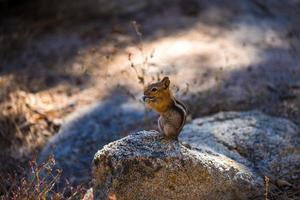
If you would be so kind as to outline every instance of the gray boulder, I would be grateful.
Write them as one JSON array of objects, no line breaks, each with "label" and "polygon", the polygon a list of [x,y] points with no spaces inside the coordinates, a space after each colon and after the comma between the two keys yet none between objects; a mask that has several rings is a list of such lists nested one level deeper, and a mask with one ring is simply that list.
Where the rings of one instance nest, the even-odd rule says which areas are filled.
[{"label": "gray boulder", "polygon": [[106,199],[109,197],[118,199],[146,199],[150,200],[167,199],[188,199],[192,200],[205,199],[252,199],[259,196],[263,187],[261,178],[254,173],[251,169],[221,154],[215,153],[206,149],[190,150],[176,141],[166,141],[158,132],[152,131],[141,131],[114,142],[107,145],[95,155],[93,163],[93,190],[95,199]]},{"label": "gray boulder", "polygon": [[185,126],[178,141],[165,141],[159,133],[152,131],[143,131],[131,135],[107,145],[95,155],[93,163],[93,191],[95,199],[104,199],[110,196],[119,199],[256,199],[262,199],[262,191],[265,187],[262,178],[267,175],[273,183],[289,183],[300,179],[300,156],[299,152],[300,142],[300,130],[296,125],[285,119],[268,116],[258,111],[251,111],[247,112],[222,112],[212,116],[196,119]]},{"label": "gray boulder", "polygon": [[263,176],[267,176],[275,181],[283,179],[292,181],[300,179],[300,155],[299,151],[300,147],[300,131],[298,127],[287,119],[271,117],[257,111],[252,111],[248,112],[225,112],[219,113],[210,117],[201,118],[193,120],[191,124],[186,125],[179,139],[181,141],[189,144],[195,150],[202,149],[226,156],[246,166],[255,170]]}]

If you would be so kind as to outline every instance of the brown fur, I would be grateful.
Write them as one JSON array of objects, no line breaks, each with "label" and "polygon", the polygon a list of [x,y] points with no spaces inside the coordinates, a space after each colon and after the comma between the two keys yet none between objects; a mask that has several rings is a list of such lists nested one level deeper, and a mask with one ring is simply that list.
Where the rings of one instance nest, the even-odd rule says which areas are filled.
[{"label": "brown fur", "polygon": [[151,108],[160,113],[160,117],[158,121],[158,127],[161,133],[162,133],[168,138],[173,139],[177,139],[180,132],[185,122],[186,118],[186,109],[184,105],[174,97],[169,87],[170,81],[168,77],[164,77],[161,81],[154,83],[150,84],[144,88],[144,95],[143,99],[147,106]]}]

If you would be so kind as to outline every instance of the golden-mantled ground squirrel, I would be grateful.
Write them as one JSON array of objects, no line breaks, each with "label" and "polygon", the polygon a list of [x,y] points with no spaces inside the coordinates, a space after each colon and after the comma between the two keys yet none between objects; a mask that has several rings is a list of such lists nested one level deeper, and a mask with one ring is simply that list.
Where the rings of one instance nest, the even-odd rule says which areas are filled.
[{"label": "golden-mantled ground squirrel", "polygon": [[167,139],[173,139],[177,140],[180,133],[185,123],[186,119],[187,111],[185,105],[174,97],[169,87],[170,81],[168,77],[164,77],[161,81],[150,84],[144,88],[144,93],[143,100],[147,106],[157,111],[160,115],[158,122],[158,127],[160,132],[164,134]]}]

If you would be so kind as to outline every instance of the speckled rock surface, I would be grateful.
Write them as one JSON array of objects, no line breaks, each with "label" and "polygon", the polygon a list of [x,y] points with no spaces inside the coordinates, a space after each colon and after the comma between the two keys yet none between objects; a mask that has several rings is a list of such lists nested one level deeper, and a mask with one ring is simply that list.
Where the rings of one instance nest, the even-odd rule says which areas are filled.
[{"label": "speckled rock surface", "polygon": [[183,146],[178,141],[170,141],[164,140],[158,132],[152,131],[141,131],[109,144],[95,154],[93,165],[93,190],[95,199],[105,199],[109,196],[119,199],[147,199],[151,200],[168,199],[188,199],[192,200],[205,199],[252,199],[259,196],[262,183],[262,180],[254,172],[244,165],[237,162],[223,155],[204,149],[191,150]]},{"label": "speckled rock surface", "polygon": [[214,153],[221,154],[230,158],[255,170],[262,175],[267,176],[275,180],[282,179],[291,181],[300,179],[300,131],[298,127],[287,119],[271,117],[257,111],[252,111],[248,112],[227,112],[219,113],[210,117],[206,117],[193,120],[191,124],[186,125],[179,139],[181,141],[189,144],[194,150],[205,149]]}]

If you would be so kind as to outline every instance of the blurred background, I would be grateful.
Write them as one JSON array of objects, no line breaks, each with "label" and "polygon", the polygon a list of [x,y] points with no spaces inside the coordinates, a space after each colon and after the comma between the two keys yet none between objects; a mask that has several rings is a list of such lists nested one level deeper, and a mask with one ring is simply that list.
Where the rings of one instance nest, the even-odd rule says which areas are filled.
[{"label": "blurred background", "polygon": [[173,92],[189,106],[189,119],[229,110],[260,110],[268,114],[287,118],[300,125],[300,0],[241,0],[237,1],[229,0],[91,0],[51,0],[0,0],[0,169],[1,179],[0,196],[10,193],[32,166],[27,163],[36,159],[42,163],[48,156],[54,155],[56,169],[62,169],[61,181],[68,179],[68,183],[73,186],[83,185],[87,188],[90,183],[90,163],[96,151],[109,142],[124,136],[135,130],[155,129],[157,116],[145,109],[140,99],[145,84],[158,80],[164,76],[170,76]]}]

